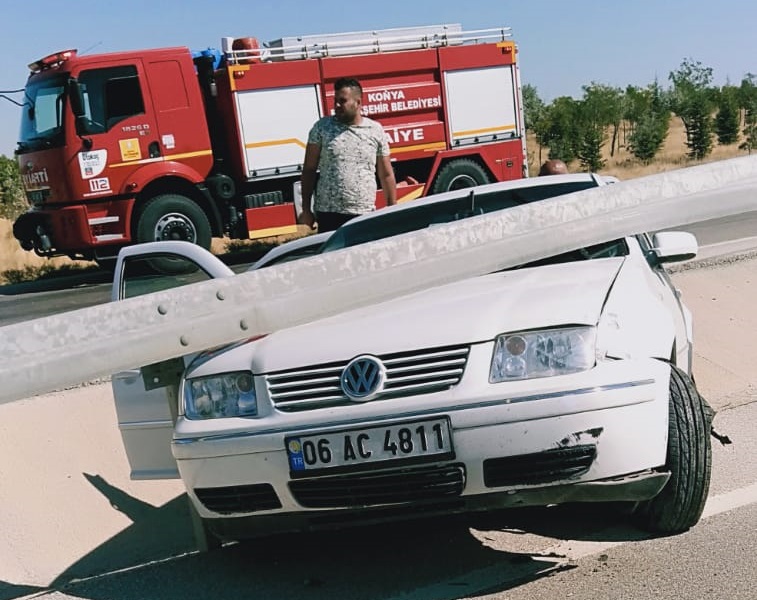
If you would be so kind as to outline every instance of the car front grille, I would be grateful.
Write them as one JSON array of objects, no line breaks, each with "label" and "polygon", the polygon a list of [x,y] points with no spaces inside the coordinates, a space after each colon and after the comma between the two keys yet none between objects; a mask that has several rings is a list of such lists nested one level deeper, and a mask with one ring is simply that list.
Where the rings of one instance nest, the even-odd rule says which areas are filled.
[{"label": "car front grille", "polygon": [[301,505],[308,508],[364,507],[363,506],[436,500],[460,496],[465,486],[465,467],[461,464],[420,467],[372,473],[349,474],[291,481],[289,486],[295,500]]},{"label": "car front grille", "polygon": [[496,487],[516,485],[531,485],[555,482],[580,475],[588,471],[596,455],[596,446],[590,444],[550,449],[537,453],[484,460],[483,464],[484,472],[484,482],[487,487]]},{"label": "car front grille", "polygon": [[273,488],[270,484],[253,484],[247,485],[209,488],[195,488],[194,491],[200,501],[207,509],[220,514],[228,514],[259,511],[281,508],[281,503]]},{"label": "car front grille", "polygon": [[[375,399],[394,398],[446,390],[459,383],[465,368],[469,352],[469,346],[455,346],[397,353],[378,356],[387,371],[383,389]],[[341,389],[340,380],[342,372],[350,361],[344,361],[311,366],[268,374],[265,378],[269,395],[274,406],[280,411],[295,412],[320,408],[346,405],[352,403]]]}]

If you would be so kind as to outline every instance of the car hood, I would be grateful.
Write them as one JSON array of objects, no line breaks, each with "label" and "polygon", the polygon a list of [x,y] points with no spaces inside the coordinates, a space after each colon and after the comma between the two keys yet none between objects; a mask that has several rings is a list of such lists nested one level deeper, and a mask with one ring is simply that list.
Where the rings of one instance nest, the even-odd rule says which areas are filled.
[{"label": "car hood", "polygon": [[194,365],[193,376],[249,367],[258,374],[322,363],[347,360],[364,353],[378,354],[485,341],[505,332],[574,324],[596,325],[608,293],[624,260],[619,257],[519,269],[491,274],[444,285],[277,332],[258,340],[230,347],[220,355]]}]

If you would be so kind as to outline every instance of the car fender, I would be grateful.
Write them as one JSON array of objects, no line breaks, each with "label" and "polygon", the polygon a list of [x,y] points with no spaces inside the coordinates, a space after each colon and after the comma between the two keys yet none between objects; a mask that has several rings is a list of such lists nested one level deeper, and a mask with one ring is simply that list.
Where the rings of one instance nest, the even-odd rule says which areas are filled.
[{"label": "car fender", "polygon": [[652,285],[644,270],[649,267],[630,256],[626,263],[619,273],[608,295],[598,327],[598,350],[606,357],[620,359],[651,357],[666,359],[670,358],[676,335],[675,326],[671,319],[670,308],[666,306],[664,295]]}]

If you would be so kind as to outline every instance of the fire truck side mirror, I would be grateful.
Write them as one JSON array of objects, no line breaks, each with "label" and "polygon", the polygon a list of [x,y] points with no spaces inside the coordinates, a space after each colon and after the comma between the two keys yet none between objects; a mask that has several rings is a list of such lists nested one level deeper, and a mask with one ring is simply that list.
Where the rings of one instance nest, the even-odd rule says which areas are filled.
[{"label": "fire truck side mirror", "polygon": [[75,78],[70,78],[68,84],[69,98],[72,110],[77,122],[77,127],[81,117],[85,116],[83,93],[81,86]]},{"label": "fire truck side mirror", "polygon": [[89,120],[86,115],[82,86],[74,77],[68,80],[68,93],[72,111],[75,118],[75,127],[76,133],[82,140],[87,149],[91,148],[93,142],[89,139],[84,137],[89,133]]},{"label": "fire truck side mirror", "polygon": [[80,137],[84,146],[88,151],[92,147],[93,143],[91,139],[85,136],[89,133],[89,126],[90,120],[84,115],[80,115],[75,117],[75,127],[77,135]]}]

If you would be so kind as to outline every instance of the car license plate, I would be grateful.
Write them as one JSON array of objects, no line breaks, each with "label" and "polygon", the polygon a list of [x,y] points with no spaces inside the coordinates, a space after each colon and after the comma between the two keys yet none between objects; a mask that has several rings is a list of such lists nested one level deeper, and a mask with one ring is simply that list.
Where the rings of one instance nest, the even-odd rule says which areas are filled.
[{"label": "car license plate", "polygon": [[47,190],[32,190],[27,192],[27,197],[29,202],[33,204],[40,204],[44,202],[46,197],[48,194]]},{"label": "car license plate", "polygon": [[445,459],[454,457],[450,433],[449,420],[445,418],[432,419],[324,433],[305,436],[294,436],[286,438],[285,442],[291,471],[293,475],[328,469],[340,470],[351,467],[377,463],[398,462],[415,462],[430,459]]}]

